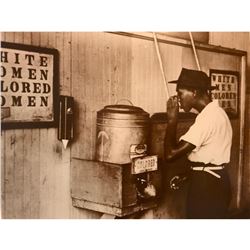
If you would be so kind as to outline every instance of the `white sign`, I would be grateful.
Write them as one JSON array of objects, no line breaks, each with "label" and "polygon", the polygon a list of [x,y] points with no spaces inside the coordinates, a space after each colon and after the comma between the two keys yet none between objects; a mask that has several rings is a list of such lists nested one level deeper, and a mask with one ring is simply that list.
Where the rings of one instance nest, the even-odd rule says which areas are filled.
[{"label": "white sign", "polygon": [[236,116],[238,112],[238,98],[239,78],[239,74],[240,73],[236,72],[221,70],[210,70],[211,84],[211,85],[216,87],[216,89],[212,91],[212,98],[214,99],[218,99],[220,105],[228,114]]},{"label": "white sign", "polygon": [[2,124],[25,123],[30,123],[54,122],[55,118],[54,110],[55,108],[55,85],[55,66],[54,62],[55,58],[55,52],[50,49],[13,44],[3,43],[0,51],[0,55],[1,99],[1,109],[5,115],[2,118]]},{"label": "white sign", "polygon": [[153,156],[148,156],[137,158],[132,159],[132,174],[137,174],[152,171],[154,171],[158,169],[157,160],[157,156],[155,155]]}]

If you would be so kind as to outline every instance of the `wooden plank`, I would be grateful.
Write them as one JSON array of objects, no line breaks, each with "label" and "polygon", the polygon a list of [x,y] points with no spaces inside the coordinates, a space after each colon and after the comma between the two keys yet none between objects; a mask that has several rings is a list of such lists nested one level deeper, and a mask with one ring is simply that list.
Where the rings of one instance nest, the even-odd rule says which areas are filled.
[{"label": "wooden plank", "polygon": [[49,161],[50,159],[49,155],[50,145],[50,141],[48,141],[48,129],[40,129],[40,147],[39,145],[40,151],[40,202],[40,213],[39,217],[43,219],[46,218],[50,218],[51,214],[49,205],[50,205],[51,196],[50,183],[49,169],[50,165]]},{"label": "wooden plank", "polygon": [[40,32],[32,32],[31,35],[31,39],[32,45],[39,46],[40,44]]},{"label": "wooden plank", "polygon": [[241,67],[240,74],[241,76],[239,82],[240,80],[240,92],[239,90],[240,99],[239,108],[240,112],[239,116],[240,121],[240,125],[239,132],[240,132],[239,139],[239,149],[238,174],[237,185],[238,183],[237,190],[237,201],[236,199],[237,204],[237,208],[241,208],[243,203],[242,202],[242,194],[243,174],[243,164],[244,142],[245,137],[244,139],[245,128],[245,124],[246,98],[246,65],[247,61],[246,60],[246,56],[243,56],[241,60]]},{"label": "wooden plank", "polygon": [[40,143],[40,129],[32,129],[31,140],[31,148],[29,153],[30,153],[31,170],[30,186],[31,190],[30,195],[30,218],[36,219],[40,218],[40,170],[43,166],[40,161],[40,154],[41,150]]},{"label": "wooden plank", "polygon": [[5,159],[6,155],[5,148],[6,150],[5,143],[5,132],[3,131],[1,131],[1,139],[0,143],[1,151],[1,164],[0,175],[1,185],[0,189],[1,197],[0,216],[0,218],[5,218],[5,196],[6,198],[5,189],[5,170],[6,172],[5,165]]},{"label": "wooden plank", "polygon": [[1,41],[5,41],[5,33],[7,32],[0,32],[0,37]]},{"label": "wooden plank", "polygon": [[108,164],[91,161],[82,160],[78,159],[72,159],[72,174],[71,179],[72,197],[77,198],[82,198],[89,201],[102,204],[111,206],[120,207],[122,203],[121,190],[120,186],[122,182],[122,169],[118,165],[112,164]]},{"label": "wooden plank", "polygon": [[24,34],[23,43],[26,44],[30,45],[32,42],[32,33],[30,32],[25,32],[24,31],[23,36]]},{"label": "wooden plank", "polygon": [[24,150],[24,133],[23,129],[18,129],[14,130],[15,135],[14,152],[15,150],[14,157],[14,194],[13,199],[14,215],[13,213],[14,218],[23,218],[24,216],[23,200],[24,190],[24,158],[23,154]]},{"label": "wooden plank", "polygon": [[31,216],[31,205],[32,207],[31,198],[31,192],[33,192],[32,188],[31,190],[31,186],[32,170],[31,172],[32,166],[31,156],[32,146],[32,130],[28,129],[27,129],[23,135],[23,214],[23,218],[30,218]]},{"label": "wooden plank", "polygon": [[[40,218],[40,167],[42,167],[41,163],[40,162],[40,129],[32,129],[32,133],[31,135],[32,139],[31,143],[32,143],[30,154],[32,164],[31,165],[31,174],[30,185],[32,192],[30,192],[30,218],[37,219],[35,218]],[[31,44],[36,46],[40,46],[41,35],[40,32],[32,32],[31,35]]]},{"label": "wooden plank", "polygon": [[22,32],[14,32],[14,39],[15,43],[19,43],[23,44],[24,38],[24,33]]},{"label": "wooden plank", "polygon": [[40,32],[40,46],[43,47],[48,47],[49,45],[49,32]]},{"label": "wooden plank", "polygon": [[[61,163],[62,153],[62,147],[61,143],[57,139],[57,130],[54,128],[49,128],[48,131],[48,141],[50,141],[50,149],[48,153],[48,172],[49,182],[48,180],[49,186],[49,191],[50,195],[49,204],[50,217],[53,218],[57,218],[58,207],[60,203],[58,203],[58,191],[57,193],[58,187],[57,188],[58,183],[60,185],[56,180],[57,180],[57,175],[58,173],[60,177],[61,168],[60,168],[62,161]],[[56,33],[54,32],[49,32],[48,35],[48,46],[51,48],[56,48]],[[61,183],[61,185],[66,185],[63,183]],[[59,204],[56,207],[55,204]]]},{"label": "wooden plank", "polygon": [[[196,43],[195,45],[197,49],[205,50],[205,51],[218,53],[227,54],[231,55],[242,56],[246,55],[246,52],[241,50],[236,50],[225,47],[220,46],[216,46],[209,44]],[[158,34],[158,40],[159,42],[177,46],[186,47],[192,48],[191,47],[191,42],[188,40],[176,38],[160,34]],[[153,41],[153,37],[152,32],[109,32],[111,33],[119,35],[127,36],[135,38],[143,39],[144,40]]]},{"label": "wooden plank", "polygon": [[121,98],[130,99],[131,97],[131,71],[132,65],[131,67],[132,56],[131,43],[131,39],[129,38],[125,38],[127,39],[120,39],[115,42],[118,44],[117,52],[117,56],[118,68],[119,69],[118,74],[118,86],[117,99]]},{"label": "wooden plank", "polygon": [[103,54],[102,60],[103,58],[103,63],[104,67],[102,69],[102,79],[103,77],[102,85],[103,91],[102,102],[102,106],[109,105],[111,105],[111,69],[112,71],[111,64],[111,55],[112,47],[111,38],[111,34],[104,34],[103,41],[104,45]]},{"label": "wooden plank", "polygon": [[101,68],[98,52],[97,41],[99,34],[97,33],[87,33],[85,37],[86,51],[85,58],[85,62],[87,66],[86,68],[85,81],[85,90],[84,95],[86,106],[85,121],[86,121],[83,132],[85,134],[83,144],[83,159],[92,159],[94,150],[93,147],[92,126],[96,126],[92,119],[92,112],[96,112],[95,111],[99,103],[98,99],[102,97],[101,89],[99,86],[100,82],[99,75],[97,68]]},{"label": "wooden plank", "polygon": [[[23,218],[24,209],[23,205],[24,185],[24,163],[23,159],[24,143],[24,130],[22,129],[16,129],[15,131],[14,129],[15,137],[15,144],[14,148],[15,152],[14,163],[14,196],[13,205],[15,210],[13,216],[16,218]],[[24,37],[23,32],[15,32],[14,35],[14,41],[17,43],[23,43]]]},{"label": "wooden plank", "polygon": [[[50,207],[52,197],[51,188],[49,168],[51,163],[48,161],[51,160],[50,155],[51,143],[51,139],[49,136],[49,129],[40,129],[40,214],[39,218],[52,218],[51,205]],[[40,46],[43,47],[48,47],[49,45],[49,36],[48,32],[41,32],[40,35]]]},{"label": "wooden plank", "polygon": [[129,216],[133,218],[133,214],[135,214],[148,209],[156,208],[157,204],[154,200],[148,200],[147,202],[143,203],[139,203],[133,206],[121,208],[114,207],[101,204],[92,202],[90,201],[79,199],[74,198],[73,201],[73,205],[80,208],[88,209],[88,211],[94,210],[102,212],[101,213],[99,218],[101,218],[104,210],[106,214],[108,214],[120,217]]},{"label": "wooden plank", "polygon": [[[4,211],[2,211],[4,218],[12,218],[13,214],[13,198],[14,176],[14,145],[13,145],[15,138],[13,131],[4,131],[5,138],[4,143],[5,152],[4,159],[4,163],[1,167],[3,171],[2,172],[4,175],[4,202],[3,207]],[[14,33],[12,32],[5,32],[4,35],[4,41],[9,42],[14,42]]]},{"label": "wooden plank", "polygon": [[16,138],[13,130],[8,130],[6,131],[5,132],[5,166],[4,164],[5,172],[4,170],[5,178],[5,189],[4,187],[5,194],[4,199],[5,197],[5,208],[4,206],[5,211],[4,212],[5,218],[13,218],[14,210],[14,202],[13,204],[14,196],[15,185],[14,182],[14,169],[15,165],[14,161],[15,153],[14,146]]},{"label": "wooden plank", "polygon": [[64,81],[63,73],[64,67],[63,61],[64,55],[63,47],[64,45],[64,40],[63,33],[61,32],[56,32],[55,36],[56,48],[59,52],[59,84],[59,93],[62,94],[63,94],[63,90],[62,92],[63,86],[62,88]]},{"label": "wooden plank", "polygon": [[[70,149],[69,145],[66,150],[63,149],[62,142],[57,140],[57,129],[53,135],[54,141],[53,153],[54,167],[50,170],[53,172],[54,180],[54,218],[67,218],[69,215],[69,209],[67,201],[69,199],[66,195],[69,191],[69,181],[67,181],[68,176],[67,169],[69,169]],[[59,71],[60,81],[59,79],[60,85],[60,94],[69,95],[67,92],[67,88],[71,88],[65,85],[69,84],[66,80],[65,72],[70,72],[67,74],[71,74],[69,69],[70,69],[69,65],[64,64],[65,59],[70,57],[71,52],[64,48],[66,43],[71,41],[66,41],[64,37],[66,33],[58,32],[55,35],[55,42],[54,46],[59,50],[60,56]]]},{"label": "wooden plank", "polygon": [[[84,55],[81,55],[79,50],[80,44],[79,32],[73,32],[72,35],[72,56],[71,60],[72,70],[72,97],[73,95],[75,101],[74,126],[74,141],[79,141],[81,135],[80,130],[84,125],[84,122],[82,118],[82,108],[84,105],[84,99],[80,98],[80,83],[79,85],[80,79],[80,65],[79,61],[82,56]],[[75,156],[79,155],[80,147],[79,143],[73,143],[71,148],[71,152],[72,156]],[[83,65],[82,73],[84,70],[85,65]]]},{"label": "wooden plank", "polygon": [[[30,155],[32,148],[32,130],[30,129],[26,129],[23,133],[23,145],[24,143],[23,150],[23,186],[24,184],[23,191],[23,218],[31,218],[31,205],[32,207],[31,198],[31,191],[32,193],[31,185],[31,181],[32,175],[31,171],[32,167],[32,163]],[[31,33],[29,32],[23,32],[23,43],[26,44],[31,44]]]},{"label": "wooden plank", "polygon": [[61,58],[62,61],[63,59],[63,85],[61,93],[63,95],[71,95],[72,89],[71,90],[72,74],[72,64],[71,66],[72,48],[71,50],[72,42],[71,33],[69,32],[64,32],[66,33],[62,33],[63,43],[63,55]]},{"label": "wooden plank", "polygon": [[62,155],[65,151],[62,146],[62,143],[56,139],[57,133],[57,131],[53,129],[49,129],[49,133],[48,134],[53,141],[53,145],[50,149],[49,156],[48,158],[50,159],[51,165],[48,164],[49,168],[48,168],[47,172],[49,176],[48,181],[49,185],[48,187],[49,191],[51,194],[51,196],[49,196],[49,203],[48,205],[50,209],[52,218],[63,218],[67,218],[67,214],[66,217],[64,217],[66,212],[67,208],[65,209],[66,204],[65,203],[66,198],[65,193],[69,188],[69,184],[67,181],[67,179],[63,178],[63,171],[65,167],[66,167],[62,161]]},{"label": "wooden plank", "polygon": [[5,32],[5,41],[8,42],[14,42],[14,32]]},{"label": "wooden plank", "polygon": [[[70,213],[72,205],[72,203],[70,191],[71,190],[70,183],[70,170],[71,164],[70,159],[71,149],[69,146],[66,150],[60,145],[61,149],[63,152],[62,153],[61,164],[58,164],[57,169],[60,174],[60,178],[55,178],[58,179],[56,187],[58,188],[56,190],[58,203],[57,206],[58,206],[56,216],[57,214],[57,217],[63,218],[65,219],[70,218]],[[61,143],[59,142],[56,144],[60,144]]]},{"label": "wooden plank", "polygon": [[111,52],[111,79],[110,98],[111,104],[116,104],[118,100],[123,98],[122,97],[117,95],[119,84],[120,86],[118,75],[120,71],[120,67],[118,57],[118,45],[116,42],[116,38],[114,37],[110,37],[112,49]]},{"label": "wooden plank", "polygon": [[85,40],[86,34],[81,32],[82,33],[72,33],[72,58],[75,58],[72,62],[72,79],[73,83],[72,88],[72,93],[74,97],[76,102],[75,117],[74,119],[75,123],[75,140],[82,143],[74,143],[72,147],[72,156],[76,156],[76,157],[84,152],[84,143],[86,135],[85,129],[87,123],[86,116],[86,95],[85,91],[86,87],[86,71],[87,65],[85,60],[86,54],[86,49]]}]

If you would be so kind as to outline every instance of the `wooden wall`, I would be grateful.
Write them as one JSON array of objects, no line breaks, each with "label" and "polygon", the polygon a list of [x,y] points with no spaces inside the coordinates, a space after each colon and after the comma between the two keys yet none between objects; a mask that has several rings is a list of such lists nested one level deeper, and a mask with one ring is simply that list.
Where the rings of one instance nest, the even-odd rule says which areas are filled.
[{"label": "wooden wall", "polygon": [[[1,144],[2,188],[2,213],[3,218],[97,218],[101,215],[99,213],[86,211],[72,207],[70,193],[70,161],[71,147],[64,150],[61,143],[57,139],[57,130],[54,128],[46,129],[20,129],[1,131]],[[60,94],[68,95],[72,95],[72,82],[81,81],[80,76],[84,74],[81,67],[81,74],[74,74],[83,64],[76,66],[73,62],[79,47],[75,40],[75,34],[69,33],[26,33],[18,32],[16,33],[2,33],[2,41],[28,44],[58,49],[60,54],[60,72],[59,76],[60,86]],[[72,39],[76,43],[72,47]],[[81,53],[78,58],[84,58]]]},{"label": "wooden wall", "polygon": [[248,54],[247,59],[247,67],[246,90],[246,111],[245,116],[244,151],[244,163],[243,175],[242,198],[242,206],[250,208],[250,159],[249,155],[250,149],[250,55],[249,57],[250,51],[250,32],[210,32],[210,44],[225,46],[225,47],[247,51]]},{"label": "wooden wall", "polygon": [[[87,159],[94,159],[95,149],[95,130],[96,112],[109,104],[114,104],[121,99],[129,99],[135,105],[141,107],[151,114],[165,111],[166,96],[153,42],[151,41],[108,33],[74,32],[65,33],[45,32],[19,33],[2,33],[2,41],[36,45],[44,47],[59,49],[60,65],[59,79],[60,83],[60,94],[74,96],[76,105],[75,124],[75,139],[65,151],[57,138],[57,128],[41,129],[25,129],[7,130],[1,132],[2,150],[1,156],[2,170],[2,210],[4,218],[99,218],[102,214],[72,207],[70,193],[70,163],[72,156]],[[160,48],[167,80],[177,79],[181,67],[196,68],[195,61],[190,48],[160,43]],[[206,71],[210,68],[217,68],[230,70],[240,70],[240,57],[225,55],[222,60],[221,54],[211,54],[207,51],[199,51],[202,69]],[[239,138],[235,137],[235,150],[234,161],[238,161],[237,148]],[[172,217],[164,210],[161,214],[161,218]],[[234,125],[237,132],[239,129],[237,120]],[[237,175],[237,170],[233,169],[231,175]],[[238,184],[234,183],[235,189]]]}]

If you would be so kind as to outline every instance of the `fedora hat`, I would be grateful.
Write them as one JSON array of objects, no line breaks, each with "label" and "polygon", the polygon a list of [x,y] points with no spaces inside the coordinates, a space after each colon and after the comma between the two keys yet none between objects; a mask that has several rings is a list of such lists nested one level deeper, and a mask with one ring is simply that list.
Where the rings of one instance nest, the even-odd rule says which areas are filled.
[{"label": "fedora hat", "polygon": [[208,77],[206,73],[202,71],[193,70],[184,68],[182,68],[179,78],[176,80],[168,82],[171,83],[175,83],[177,84],[176,89],[183,88],[187,87],[188,88],[200,89],[211,90],[215,89],[217,87],[211,85],[210,77]]}]

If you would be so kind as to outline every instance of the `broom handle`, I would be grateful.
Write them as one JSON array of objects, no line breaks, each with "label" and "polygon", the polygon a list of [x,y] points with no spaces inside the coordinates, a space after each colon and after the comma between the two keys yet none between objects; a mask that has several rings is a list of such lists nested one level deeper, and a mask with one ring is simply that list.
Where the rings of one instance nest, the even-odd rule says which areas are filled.
[{"label": "broom handle", "polygon": [[161,71],[164,83],[165,90],[167,98],[168,99],[170,95],[169,96],[169,92],[167,83],[163,68],[163,66],[161,57],[158,44],[157,39],[155,32],[151,32],[153,33],[154,42],[157,55]]},{"label": "broom handle", "polygon": [[189,32],[189,34],[192,46],[195,58],[197,66],[199,71],[201,70],[198,58],[196,51],[195,46],[193,39],[193,37],[191,32]]}]

